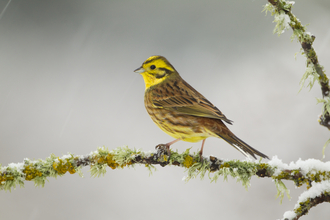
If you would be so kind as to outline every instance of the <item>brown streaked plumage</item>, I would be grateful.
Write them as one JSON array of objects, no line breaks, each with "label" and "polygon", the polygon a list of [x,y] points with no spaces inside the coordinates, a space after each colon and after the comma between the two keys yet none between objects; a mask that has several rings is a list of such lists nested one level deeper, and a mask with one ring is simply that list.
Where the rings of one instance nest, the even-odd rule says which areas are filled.
[{"label": "brown streaked plumage", "polygon": [[232,124],[231,120],[227,119],[225,115],[215,106],[185,81],[181,77],[178,73],[165,57],[159,56],[152,56],[145,61],[140,68],[136,69],[135,72],[140,73],[143,77],[146,85],[144,101],[146,109],[152,120],[165,132],[176,139],[164,145],[168,148],[174,143],[180,140],[191,142],[203,141],[200,153],[202,155],[205,139],[209,137],[214,137],[221,138],[234,147],[246,156],[251,155],[256,159],[256,155],[267,159],[268,157],[247,144],[234,135],[227,127],[224,123]]}]

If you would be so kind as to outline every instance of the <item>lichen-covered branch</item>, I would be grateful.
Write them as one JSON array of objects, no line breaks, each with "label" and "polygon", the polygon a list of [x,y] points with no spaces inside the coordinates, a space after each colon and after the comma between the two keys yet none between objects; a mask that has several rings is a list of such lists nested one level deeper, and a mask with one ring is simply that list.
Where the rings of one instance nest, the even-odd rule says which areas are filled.
[{"label": "lichen-covered branch", "polygon": [[313,207],[321,203],[326,202],[330,202],[330,182],[329,180],[318,183],[313,183],[313,186],[307,191],[301,194],[295,206],[294,211],[286,211],[283,217],[283,220],[296,220],[300,218],[302,216],[308,214],[309,210]]},{"label": "lichen-covered branch", "polygon": [[88,155],[82,156],[77,156],[70,154],[59,157],[52,155],[44,160],[39,159],[35,161],[25,158],[22,163],[12,163],[7,166],[0,166],[0,189],[9,191],[17,186],[24,186],[24,181],[34,181],[36,186],[44,186],[45,182],[48,177],[56,177],[61,176],[67,173],[73,174],[77,173],[82,176],[81,168],[90,166],[91,175],[96,176],[105,175],[107,166],[113,169],[131,167],[137,164],[141,164],[147,167],[150,172],[155,169],[154,165],[159,165],[163,167],[169,165],[179,166],[187,169],[188,175],[186,181],[199,175],[203,178],[207,171],[215,175],[210,179],[215,182],[220,174],[226,178],[229,175],[237,178],[242,181],[243,185],[247,186],[251,177],[257,172],[256,164],[251,162],[231,161],[226,161],[220,160],[214,157],[204,158],[202,162],[198,153],[194,154],[190,154],[190,148],[182,153],[171,151],[171,155],[169,156],[166,149],[158,148],[156,152],[142,152],[141,150],[131,149],[127,147],[117,148],[110,151],[104,147],[98,149]]},{"label": "lichen-covered branch", "polygon": [[315,81],[318,81],[321,87],[322,94],[323,98],[322,102],[324,103],[322,115],[319,118],[319,123],[324,126],[330,129],[330,111],[329,113],[330,105],[330,91],[329,80],[325,73],[324,68],[319,63],[317,55],[312,45],[316,37],[310,33],[306,31],[306,26],[303,26],[299,20],[291,11],[294,2],[290,1],[280,0],[268,0],[269,4],[265,5],[265,12],[270,11],[275,18],[273,21],[277,23],[275,27],[274,32],[280,35],[282,33],[287,29],[291,27],[293,31],[292,39],[297,39],[299,42],[307,59],[306,66],[306,70],[301,80],[301,89],[304,85],[306,80],[310,80],[308,85],[311,89],[313,86]]},{"label": "lichen-covered branch", "polygon": [[[97,177],[105,174],[107,166],[113,169],[118,169],[126,167],[132,167],[137,164],[144,165],[151,172],[156,169],[155,165],[165,166],[172,165],[185,168],[188,175],[183,179],[187,181],[198,176],[202,179],[207,175],[211,182],[216,182],[221,175],[225,180],[230,176],[234,178],[239,182],[247,189],[250,185],[250,181],[253,176],[273,178],[278,192],[277,196],[281,197],[281,201],[286,193],[289,198],[289,192],[283,182],[283,180],[291,180],[298,187],[306,185],[308,190],[304,198],[299,202],[300,206],[295,208],[294,212],[288,212],[287,215],[296,217],[307,213],[309,208],[323,201],[329,201],[330,182],[330,162],[323,162],[318,160],[312,159],[304,161],[291,162],[289,165],[284,163],[275,156],[269,162],[265,163],[250,160],[246,161],[233,160],[229,161],[222,160],[212,156],[206,157],[201,161],[198,153],[191,154],[189,149],[182,153],[172,151],[170,156],[166,149],[159,148],[154,152],[145,152],[135,149],[130,149],[127,147],[117,148],[110,151],[104,147],[84,156],[76,156],[70,154],[59,157],[52,155],[44,160],[40,160],[33,161],[26,158],[22,163],[12,163],[7,166],[0,166],[0,189],[10,191],[18,186],[24,187],[25,181],[33,181],[36,186],[43,186],[48,178],[62,176],[67,173],[73,174],[77,173],[82,176],[81,168],[89,166],[92,176]],[[314,192],[318,197],[309,197],[308,192]],[[323,184],[319,194],[315,193],[319,188],[317,184]]]},{"label": "lichen-covered branch", "polygon": [[[308,213],[309,209],[318,204],[324,202],[329,202],[330,182],[330,162],[323,162],[319,160],[313,159],[309,159],[305,161],[299,159],[296,163],[292,162],[289,165],[284,163],[274,156],[271,161],[267,163],[272,167],[276,167],[272,177],[275,181],[290,180],[294,182],[297,187],[299,187],[306,184],[308,190],[301,194],[295,207],[293,211],[289,211],[284,214],[283,220],[295,220]],[[282,192],[285,190],[278,190],[278,192]]]},{"label": "lichen-covered branch", "polygon": [[[301,86],[300,91],[307,80],[309,81],[308,86],[311,90],[316,80],[320,85],[323,98],[318,98],[317,102],[323,104],[323,110],[321,115],[318,120],[321,125],[330,129],[330,93],[329,80],[325,73],[324,68],[319,64],[317,55],[312,45],[316,37],[306,31],[306,26],[303,26],[299,20],[291,11],[294,2],[282,0],[268,0],[269,3],[265,5],[264,11],[270,11],[274,18],[275,25],[274,32],[280,35],[287,29],[291,28],[293,32],[291,39],[297,39],[300,44],[307,59],[306,64],[306,70],[300,82]],[[306,184],[308,190],[302,194],[294,210],[286,212],[283,219],[288,220],[295,220],[308,213],[309,209],[320,203],[330,201],[329,196],[330,189],[329,178],[329,168],[325,167],[322,168],[321,162],[315,160],[312,164],[317,165],[312,168],[310,162],[306,161],[297,161],[298,169],[292,168],[283,168],[279,173],[275,172],[272,177],[274,179],[286,179],[294,181],[297,187]],[[325,144],[323,148],[323,157],[325,148],[330,142],[330,138]],[[306,167],[304,163],[310,164]],[[306,170],[301,167],[309,168]]]},{"label": "lichen-covered branch", "polygon": [[61,176],[67,173],[73,174],[78,173],[82,176],[81,169],[86,166],[90,166],[91,176],[96,176],[105,175],[107,167],[114,169],[129,167],[139,164],[146,166],[150,172],[155,169],[155,165],[159,165],[163,167],[170,165],[182,167],[186,169],[188,175],[184,179],[187,181],[198,176],[204,179],[206,172],[210,180],[216,182],[221,175],[226,179],[229,175],[241,182],[243,186],[247,188],[250,184],[251,177],[255,175],[259,177],[268,177],[274,179],[278,191],[278,195],[283,198],[284,194],[288,192],[282,180],[290,180],[294,182],[297,187],[305,185],[309,188],[312,186],[312,182],[318,183],[326,180],[330,180],[330,162],[325,163],[318,160],[310,159],[306,161],[299,160],[295,163],[288,165],[284,163],[275,156],[267,164],[260,161],[243,161],[235,160],[229,161],[221,160],[213,156],[205,157],[200,161],[199,153],[191,154],[189,149],[182,153],[171,151],[171,156],[167,155],[166,149],[158,149],[154,152],[144,152],[126,147],[118,148],[110,151],[104,147],[84,156],[76,156],[70,154],[59,157],[52,155],[44,160],[32,161],[28,159],[24,159],[23,163],[11,164],[0,168],[0,189],[9,191],[18,185],[23,186],[25,181],[34,181],[36,186],[44,186],[47,178]]}]

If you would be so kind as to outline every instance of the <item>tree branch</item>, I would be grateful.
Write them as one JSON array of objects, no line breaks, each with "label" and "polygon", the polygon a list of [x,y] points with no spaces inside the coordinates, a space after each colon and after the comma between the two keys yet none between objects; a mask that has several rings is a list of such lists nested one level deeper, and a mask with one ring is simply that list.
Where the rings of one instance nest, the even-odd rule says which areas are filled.
[{"label": "tree branch", "polygon": [[307,191],[301,194],[295,206],[294,211],[288,211],[284,214],[283,219],[284,220],[297,220],[304,215],[307,215],[310,209],[315,206],[321,203],[326,202],[330,202],[330,182],[329,180],[318,183],[314,183],[312,187]]},{"label": "tree branch", "polygon": [[265,5],[265,10],[271,12],[275,16],[275,20],[273,21],[277,23],[274,32],[279,34],[283,33],[285,29],[291,27],[293,31],[292,39],[296,38],[300,43],[305,55],[307,59],[306,66],[307,66],[306,71],[301,81],[301,86],[303,86],[306,79],[308,78],[312,78],[309,84],[310,89],[316,80],[318,81],[321,87],[322,96],[323,96],[322,102],[324,103],[322,115],[319,117],[319,121],[320,125],[324,126],[330,129],[330,91],[329,80],[324,71],[324,68],[319,63],[317,55],[312,45],[315,39],[315,36],[306,31],[306,27],[301,24],[301,23],[291,11],[293,3],[295,2],[291,2],[283,0],[268,0],[269,4]]},{"label": "tree branch", "polygon": [[229,175],[238,180],[244,187],[248,188],[252,176],[273,178],[278,190],[278,196],[283,198],[285,193],[289,196],[288,191],[282,180],[292,180],[298,188],[306,183],[307,188],[311,187],[313,182],[318,183],[326,180],[330,180],[330,162],[325,163],[318,160],[312,159],[305,161],[299,160],[295,163],[286,164],[281,162],[277,157],[273,157],[268,163],[263,163],[251,160],[247,161],[242,161],[236,160],[228,161],[222,160],[212,156],[208,157],[203,157],[203,161],[200,161],[199,153],[190,154],[190,148],[182,153],[172,151],[170,156],[167,155],[167,150],[161,148],[154,152],[143,152],[140,150],[124,148],[117,148],[111,151],[105,148],[98,148],[98,150],[84,156],[76,156],[70,154],[59,157],[52,155],[44,160],[32,161],[28,159],[24,159],[23,163],[12,163],[4,167],[0,167],[0,189],[9,191],[19,185],[23,187],[25,181],[34,181],[35,186],[44,186],[48,177],[55,177],[64,175],[68,172],[71,174],[77,173],[82,176],[81,168],[90,166],[91,176],[100,176],[106,174],[106,167],[116,169],[133,166],[137,164],[141,164],[146,166],[150,172],[155,169],[154,165],[159,165],[163,167],[170,165],[182,167],[186,169],[188,176],[184,178],[187,181],[198,176],[203,178],[207,172],[210,180],[216,182],[221,175],[226,180]]},{"label": "tree branch", "polygon": [[[212,156],[204,157],[200,162],[199,152],[191,154],[189,149],[182,153],[172,151],[169,157],[167,150],[159,148],[154,152],[142,152],[141,150],[131,149],[127,147],[117,148],[111,151],[103,147],[85,156],[76,156],[70,154],[59,157],[52,155],[44,160],[40,160],[33,161],[26,159],[21,163],[16,164],[12,163],[7,166],[0,167],[0,189],[10,191],[18,185],[23,188],[25,181],[33,181],[36,186],[43,186],[48,178],[62,176],[67,173],[73,174],[77,173],[83,177],[81,170],[83,167],[90,166],[91,175],[94,177],[104,175],[108,166],[112,169],[121,169],[125,167],[132,167],[138,164],[146,166],[152,174],[155,165],[165,166],[172,165],[185,168],[188,175],[184,178],[186,182],[199,176],[202,180],[207,172],[211,182],[216,182],[221,175],[225,180],[230,176],[234,178],[246,188],[250,187],[250,181],[253,176],[273,178],[278,192],[277,196],[281,197],[281,201],[286,193],[289,198],[289,192],[284,184],[281,180],[291,180],[298,187],[306,184],[308,190],[306,193],[313,191],[313,195],[317,194],[315,190],[320,190],[319,196],[306,201],[307,196],[304,196],[305,200],[301,200],[299,204],[303,208],[295,208],[294,212],[288,212],[292,217],[295,213],[295,217],[306,214],[310,208],[322,202],[329,201],[330,182],[330,162],[323,162],[314,159],[310,159],[305,161],[299,160],[295,163],[285,164],[275,156],[267,163],[261,163],[261,161],[242,161],[236,160],[228,161],[222,160]],[[318,185],[314,184],[323,184],[324,186],[321,191]]]},{"label": "tree branch", "polygon": [[[317,103],[323,103],[323,109],[322,114],[319,118],[319,124],[330,129],[330,96],[329,92],[330,90],[328,78],[324,72],[323,67],[319,64],[317,55],[312,45],[316,37],[307,32],[306,31],[306,27],[302,26],[300,22],[291,11],[294,2],[290,2],[283,0],[268,0],[269,4],[266,5],[264,10],[269,11],[274,15],[276,24],[274,31],[279,35],[284,32],[285,29],[292,28],[293,32],[291,39],[297,38],[302,48],[307,59],[306,66],[307,66],[306,71],[301,80],[301,90],[304,85],[306,79],[310,80],[308,86],[312,88],[316,80],[320,83],[323,98],[318,98]],[[286,220],[295,220],[308,213],[309,209],[323,202],[330,202],[330,196],[329,168],[324,168],[327,172],[326,176],[318,176],[321,174],[317,171],[308,172],[301,170],[302,171],[283,170],[281,174],[286,178],[294,181],[298,187],[305,182],[308,190],[301,195],[295,207],[294,211],[289,211],[285,213],[283,219]],[[323,156],[324,154],[324,150],[326,146],[330,141],[330,138],[323,148]]]}]

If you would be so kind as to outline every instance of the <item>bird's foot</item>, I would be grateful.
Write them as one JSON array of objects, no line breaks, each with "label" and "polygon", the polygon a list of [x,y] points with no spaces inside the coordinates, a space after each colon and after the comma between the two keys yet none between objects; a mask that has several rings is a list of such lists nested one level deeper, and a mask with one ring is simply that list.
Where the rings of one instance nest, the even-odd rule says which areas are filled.
[{"label": "bird's foot", "polygon": [[171,153],[169,148],[171,147],[167,144],[158,144],[155,148],[158,150],[157,155],[159,158],[161,154],[167,154],[168,157],[170,157]]}]

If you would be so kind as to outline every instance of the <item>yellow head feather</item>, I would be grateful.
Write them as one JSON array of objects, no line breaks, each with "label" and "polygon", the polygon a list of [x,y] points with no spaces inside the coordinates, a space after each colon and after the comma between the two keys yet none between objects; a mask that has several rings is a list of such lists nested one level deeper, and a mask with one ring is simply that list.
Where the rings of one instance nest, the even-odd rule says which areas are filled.
[{"label": "yellow head feather", "polygon": [[141,67],[135,70],[134,72],[140,73],[142,75],[145,82],[146,89],[162,82],[169,77],[174,74],[178,74],[176,70],[174,68],[165,57],[161,56],[151,56],[143,63]]}]

